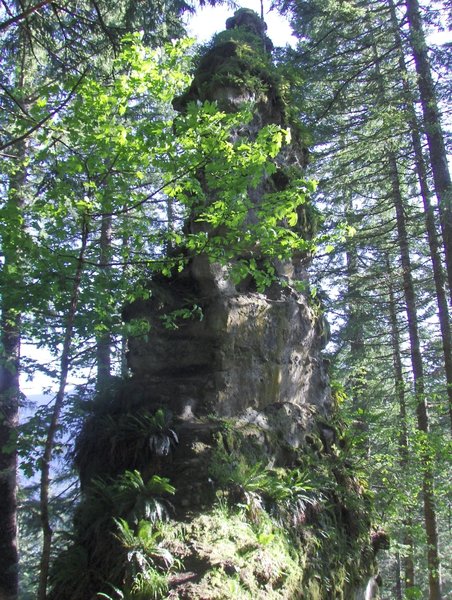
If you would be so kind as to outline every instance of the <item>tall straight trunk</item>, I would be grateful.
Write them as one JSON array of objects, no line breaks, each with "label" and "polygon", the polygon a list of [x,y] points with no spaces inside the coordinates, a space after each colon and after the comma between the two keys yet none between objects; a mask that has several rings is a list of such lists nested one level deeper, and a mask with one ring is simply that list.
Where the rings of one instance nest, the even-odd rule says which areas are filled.
[{"label": "tall straight trunk", "polygon": [[422,108],[425,133],[428,145],[435,192],[439,202],[441,225],[444,245],[449,286],[449,292],[452,299],[452,183],[448,165],[448,159],[441,124],[441,118],[435,91],[430,65],[420,9],[418,0],[406,0],[407,17],[410,33],[411,46],[415,64]]},{"label": "tall straight trunk", "polygon": [[401,579],[401,564],[400,555],[398,551],[396,554],[395,577],[395,589],[394,591],[396,600],[403,600],[402,584]]},{"label": "tall straight trunk", "polygon": [[[395,208],[397,233],[402,269],[404,293],[410,343],[410,353],[416,402],[417,429],[424,434],[428,446],[429,422],[424,383],[424,370],[420,343],[416,301],[412,272],[405,216],[405,209],[401,192],[396,156],[392,151],[387,151],[387,162],[392,201]],[[427,541],[427,557],[429,580],[429,600],[441,600],[441,594],[439,572],[440,563],[439,559],[436,514],[434,496],[434,480],[429,453],[426,449],[421,457],[422,465],[422,484],[424,519],[424,524]],[[382,75],[380,71],[377,46],[373,42],[373,51],[375,59],[375,70],[382,101],[385,101],[386,92]]]},{"label": "tall straight trunk", "polygon": [[74,276],[71,296],[67,314],[62,351],[60,361],[60,369],[59,384],[51,419],[47,434],[42,460],[40,490],[40,512],[43,541],[40,564],[39,585],[37,595],[37,600],[45,600],[47,596],[47,585],[49,572],[52,537],[53,533],[51,528],[49,512],[50,488],[50,469],[55,439],[58,429],[60,417],[63,408],[73,342],[73,332],[80,291],[80,287],[84,265],[84,258],[87,245],[89,232],[87,223],[84,218],[82,226],[81,246],[79,252]]},{"label": "tall straight trunk", "polygon": [[[124,259],[122,270],[122,278],[127,281],[129,267],[130,255],[130,236],[126,229],[122,235],[121,241],[122,251],[122,255]],[[127,335],[123,332],[121,340],[120,371],[121,377],[127,377],[129,373],[127,358]]]},{"label": "tall straight trunk", "polygon": [[[358,273],[358,258],[356,245],[352,242],[346,252],[347,291],[348,301],[348,321],[347,325],[351,356],[354,366],[358,365],[364,354],[364,341],[363,318],[361,311],[360,292],[356,285],[355,280]],[[346,217],[348,224],[353,222],[352,214],[353,210],[350,202],[348,203]]]},{"label": "tall straight trunk", "polygon": [[[353,410],[355,415],[355,425],[362,440],[362,447],[365,452],[369,451],[368,427],[366,415],[367,404],[365,391],[366,391],[365,373],[362,367],[365,347],[364,342],[364,319],[361,309],[362,304],[360,291],[355,281],[358,274],[358,256],[356,244],[351,243],[346,251],[347,295],[347,323],[348,339],[350,346],[350,363],[351,367],[349,380]],[[354,220],[354,211],[351,199],[347,196],[345,200],[346,213],[345,217],[348,223],[352,224]]]},{"label": "tall straight trunk", "polygon": [[[99,276],[102,292],[109,292],[110,284],[108,272],[111,253],[112,231],[112,217],[109,213],[102,216],[100,236],[100,258],[99,262],[100,270]],[[97,362],[97,387],[98,391],[102,391],[108,383],[111,375],[111,353],[112,339],[110,330],[108,329],[100,334],[97,340],[96,354]],[[103,308],[108,311],[108,305]]]},{"label": "tall straight trunk", "polygon": [[[396,216],[398,239],[403,275],[404,293],[410,343],[410,352],[416,402],[417,427],[428,439],[429,429],[429,420],[426,401],[424,383],[424,373],[420,342],[416,303],[409,250],[408,237],[406,227],[404,207],[400,189],[398,169],[395,157],[392,153],[388,153],[388,164],[392,195]],[[428,450],[424,450],[421,457],[422,465],[422,483],[424,518],[424,523],[427,541],[427,555],[429,582],[429,600],[441,600],[440,577],[439,578],[440,567],[434,495],[433,474]]]},{"label": "tall straight trunk", "polygon": [[[12,152],[13,170],[10,176],[4,214],[8,214],[8,223],[4,223],[1,239],[3,258],[2,272],[0,354],[0,550],[0,600],[16,600],[18,592],[18,550],[17,527],[17,457],[16,442],[19,417],[20,389],[19,385],[21,328],[21,304],[23,288],[22,272],[23,248],[22,238],[25,234],[23,223],[23,213],[25,205],[25,190],[27,174],[25,165],[28,151],[27,143],[23,140],[15,145]],[[25,82],[27,74],[31,69],[28,63],[28,51],[24,35],[21,29],[18,41],[18,60],[16,84],[18,102],[25,114],[27,108]]]},{"label": "tall straight trunk", "polygon": [[173,250],[173,244],[171,236],[174,230],[174,212],[173,201],[170,197],[166,201],[167,226],[167,233],[168,235],[166,243],[166,255],[170,256]]},{"label": "tall straight trunk", "polygon": [[[2,238],[2,247],[4,259],[2,272],[3,288],[1,292],[0,385],[0,496],[1,500],[0,519],[0,599],[5,600],[13,600],[17,597],[18,589],[17,511],[16,489],[17,485],[17,461],[16,438],[19,421],[19,402],[20,398],[19,377],[21,325],[21,311],[16,297],[16,290],[22,287],[19,274],[20,255],[16,244],[18,239],[10,239],[5,226],[5,234]],[[21,194],[22,182],[18,179],[25,179],[25,174],[22,169],[18,177],[11,178],[8,202],[8,212],[15,215],[8,224],[8,230],[17,232],[24,202]],[[15,272],[13,277],[8,275]]]},{"label": "tall straight trunk", "polygon": [[[392,281],[392,277],[389,256],[386,256],[386,269],[388,277],[388,291],[389,301],[388,308],[391,327],[391,341],[393,356],[393,362],[395,390],[399,406],[399,458],[401,472],[405,473],[409,467],[408,427],[407,422],[407,411],[405,393],[405,384],[403,374],[400,339],[394,288]],[[414,567],[412,527],[412,519],[409,513],[403,520],[402,542],[408,549],[408,553],[403,560],[405,590],[414,586],[415,571]],[[402,600],[401,586],[397,597]],[[400,574],[400,557],[397,556],[398,566]]]},{"label": "tall straight trunk", "polygon": [[5,600],[13,600],[17,597],[18,589],[18,560],[17,537],[17,509],[16,490],[17,454],[15,446],[15,437],[18,424],[20,391],[19,386],[20,334],[20,313],[14,312],[8,304],[7,299],[3,299],[2,306],[2,321],[0,371],[0,495],[1,499],[0,522],[0,562],[2,566],[0,570],[0,599]]},{"label": "tall straight trunk", "polygon": [[414,102],[405,61],[395,8],[393,0],[389,0],[390,11],[395,40],[399,53],[399,64],[406,108],[408,115],[414,155],[415,164],[423,205],[435,286],[442,343],[447,389],[450,426],[452,430],[452,337],[446,291],[446,281],[440,254],[440,245],[437,234],[433,207],[430,201],[430,191],[428,183],[427,169],[423,154],[421,136],[414,106]]}]

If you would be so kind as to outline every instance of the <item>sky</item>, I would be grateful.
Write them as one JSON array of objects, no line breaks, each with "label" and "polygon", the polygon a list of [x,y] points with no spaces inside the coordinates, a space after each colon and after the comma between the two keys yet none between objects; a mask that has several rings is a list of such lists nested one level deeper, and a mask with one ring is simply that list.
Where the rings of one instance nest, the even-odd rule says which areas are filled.
[{"label": "sky", "polygon": [[[195,38],[198,42],[203,43],[207,41],[215,34],[225,29],[225,23],[226,19],[234,14],[234,9],[227,6],[220,6],[218,5],[214,7],[208,6],[201,9],[197,9],[196,13],[188,20],[188,31],[189,35]],[[296,39],[293,35],[289,24],[287,20],[275,11],[271,11],[265,7],[265,0],[264,2],[264,18],[268,26],[267,34],[275,46],[296,45]],[[447,30],[440,32],[431,32],[428,37],[430,43],[441,44],[452,41],[452,32]],[[237,4],[241,7],[251,8],[260,14],[261,6],[260,0],[238,0]]]},{"label": "sky", "polygon": [[[195,15],[190,18],[188,24],[188,33],[198,41],[202,43],[208,41],[214,34],[224,30],[226,19],[234,15],[234,9],[227,6],[219,6],[213,7],[208,6],[197,10]],[[264,2],[264,18],[268,26],[267,34],[275,46],[284,46],[287,44],[295,44],[296,39],[292,36],[292,32],[287,20],[275,11],[266,10]],[[240,7],[251,8],[260,15],[261,7],[260,0],[239,0]]]}]

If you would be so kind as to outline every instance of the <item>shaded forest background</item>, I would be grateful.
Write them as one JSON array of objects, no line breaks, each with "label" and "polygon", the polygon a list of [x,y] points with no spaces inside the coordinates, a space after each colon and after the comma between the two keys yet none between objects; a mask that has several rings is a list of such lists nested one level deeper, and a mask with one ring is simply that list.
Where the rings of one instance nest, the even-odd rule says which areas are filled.
[{"label": "shaded forest background", "polygon": [[[18,586],[16,528],[20,527],[20,598],[45,598],[51,558],[65,543],[78,488],[71,461],[74,439],[94,394],[103,392],[114,377],[127,376],[124,341],[128,335],[146,335],[144,322],[123,323],[120,312],[125,303],[147,297],[146,279],[179,267],[170,250],[178,245],[192,252],[207,251],[213,260],[226,261],[239,254],[241,247],[210,245],[200,236],[186,236],[181,226],[199,189],[197,170],[206,163],[220,167],[226,159],[258,178],[268,159],[280,151],[286,135],[274,128],[251,148],[229,147],[229,133],[246,114],[224,115],[213,105],[195,106],[176,122],[171,101],[188,86],[200,50],[184,39],[183,16],[199,10],[199,6],[171,0],[164,2],[20,2],[3,0],[0,7],[2,59],[0,80],[1,224],[1,310],[0,563],[10,566],[0,578],[0,597],[16,598]],[[450,28],[451,1],[383,0],[276,1],[271,9],[287,16],[298,42],[295,47],[274,49],[275,69],[291,89],[290,113],[311,152],[307,175],[318,183],[306,185],[315,203],[318,234],[308,244],[313,256],[310,288],[305,291],[318,311],[325,314],[324,329],[334,393],[347,432],[355,473],[374,496],[374,523],[388,532],[392,543],[381,560],[384,598],[448,598],[452,594],[450,469],[452,414],[452,344],[450,318],[452,279],[452,187],[448,164],[450,153],[450,43],[432,44],[430,35]],[[46,405],[31,406],[20,390],[19,378],[40,371],[55,381],[56,394]],[[269,254],[287,257],[296,250],[277,228],[274,215],[268,215],[256,235]],[[242,191],[233,179],[208,217],[214,225],[226,221],[235,195]],[[242,261],[232,275],[238,280],[249,275],[263,288],[275,275],[250,261]],[[177,327],[176,319],[196,316],[197,306],[183,314],[168,315],[167,327]],[[42,348],[53,359],[43,364],[26,347]],[[290,205],[282,205],[283,217],[297,219]],[[80,373],[81,386],[67,386],[68,379]],[[17,458],[22,471],[16,496]],[[19,423],[19,409],[32,416]]]}]

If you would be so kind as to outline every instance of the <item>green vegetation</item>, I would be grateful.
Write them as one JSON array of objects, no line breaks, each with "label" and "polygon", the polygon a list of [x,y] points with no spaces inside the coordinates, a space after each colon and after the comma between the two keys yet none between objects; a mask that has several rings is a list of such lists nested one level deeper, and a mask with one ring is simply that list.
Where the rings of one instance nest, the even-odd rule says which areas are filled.
[{"label": "green vegetation", "polygon": [[[254,12],[246,9],[241,9],[235,13],[234,19],[239,22],[244,18],[248,17],[250,26],[233,27],[214,36],[208,46],[202,48],[194,79],[188,91],[182,96],[176,100],[175,107],[184,109],[190,101],[209,100],[227,101],[228,97],[223,98],[217,97],[218,93],[231,94],[231,104],[229,108],[238,108],[238,104],[245,101],[266,102],[270,99],[278,102],[278,92],[280,85],[280,79],[275,68],[261,31],[257,29],[258,21]],[[282,110],[282,106],[278,105],[277,110]],[[233,95],[239,100],[234,100]],[[238,102],[237,106],[233,105]]]},{"label": "green vegetation", "polygon": [[165,578],[161,571],[166,571],[173,563],[172,557],[162,545],[154,524],[164,519],[168,513],[168,496],[175,493],[174,487],[165,479],[155,475],[145,482],[139,471],[125,471],[115,479],[93,479],[84,492],[84,499],[77,510],[74,521],[74,535],[66,549],[57,557],[51,574],[52,598],[86,598],[97,592],[107,592],[109,586],[125,585],[133,597],[141,598],[139,594],[154,586],[163,587]]},{"label": "green vegetation", "polygon": [[[291,63],[304,73],[304,86],[299,90],[299,113],[313,134],[310,167],[320,181],[318,191],[323,207],[324,227],[334,227],[346,220],[354,230],[354,235],[317,254],[312,269],[316,286],[326,291],[325,308],[332,322],[332,342],[328,347],[334,378],[342,383],[341,405],[350,427],[347,436],[361,457],[361,468],[368,473],[380,519],[392,537],[392,547],[381,562],[383,584],[382,597],[400,600],[416,595],[434,600],[450,595],[450,532],[447,525],[450,460],[444,458],[450,447],[452,382],[450,339],[450,225],[446,225],[449,202],[444,203],[444,188],[450,188],[450,174],[442,172],[440,185],[436,175],[448,161],[443,152],[442,127],[448,128],[440,110],[447,111],[446,47],[424,36],[445,18],[447,3],[406,2],[322,2],[314,0],[300,4],[280,2],[281,9],[287,10],[299,40],[297,49],[288,53]],[[432,131],[442,139],[432,143]]]},{"label": "green vegetation", "polygon": [[[452,352],[450,316],[452,281],[452,218],[447,121],[449,46],[434,44],[429,32],[445,28],[448,1],[388,0],[276,0],[272,8],[290,16],[298,47],[274,50],[256,13],[239,9],[223,31],[197,53],[183,38],[182,14],[195,9],[184,1],[150,2],[69,0],[65,3],[1,1],[0,150],[3,169],[0,176],[0,499],[0,598],[86,600],[94,594],[107,599],[212,598],[347,599],[375,571],[375,550],[382,548],[383,600],[444,599],[452,592],[450,540],[450,433],[452,421]],[[313,257],[311,297],[317,336],[330,340],[325,314],[330,315],[332,335],[327,355],[334,379],[333,400],[342,424],[314,415],[301,448],[288,447],[276,433],[230,418],[193,420],[193,448],[184,437],[188,426],[151,398],[144,381],[139,384],[127,373],[125,338],[146,339],[152,324],[145,316],[123,323],[125,307],[149,304],[151,282],[162,289],[201,255],[222,268],[228,285],[262,294],[280,285],[308,294],[308,257]],[[183,336],[186,327],[205,318],[199,295],[186,293],[170,311],[156,311],[164,335]],[[51,380],[55,396],[45,406],[28,406],[19,381],[40,372]],[[198,490],[171,466],[177,452],[193,462],[204,480]],[[17,458],[27,482],[17,493]],[[21,591],[18,597],[18,547],[21,552]],[[279,269],[290,264],[301,282]],[[75,485],[74,463],[80,474],[81,490]],[[17,499],[21,541],[17,544]],[[18,425],[21,404],[27,418]],[[31,348],[47,351],[42,359]]]},{"label": "green vegetation", "polygon": [[[344,598],[375,568],[370,536],[370,498],[363,483],[356,478],[346,450],[334,445],[327,450],[314,432],[307,439],[307,445],[298,451],[286,447],[284,440],[268,431],[230,419],[206,418],[203,426],[211,429],[210,443],[192,438],[193,457],[200,461],[198,471],[206,475],[216,494],[198,510],[184,510],[184,499],[167,479],[154,475],[146,481],[140,473],[159,467],[157,448],[151,443],[157,431],[170,431],[173,440],[178,428],[160,408],[153,414],[136,407],[135,412],[143,425],[135,443],[130,443],[131,419],[128,404],[113,403],[115,418],[111,445],[99,433],[105,422],[105,400],[101,398],[92,405],[92,415],[85,423],[78,451],[78,461],[82,482],[87,481],[86,472],[92,477],[84,487],[82,501],[75,516],[73,540],[54,564],[51,597],[57,599],[69,596],[74,600],[99,592],[103,598],[165,598],[171,589],[174,598],[225,598],[233,592],[241,598],[307,599]],[[104,476],[112,472],[107,459],[112,457],[117,440],[129,440],[121,449],[122,464],[136,465],[136,471],[126,471],[114,478]],[[166,469],[171,473],[172,453],[177,453],[177,447],[169,444]],[[146,440],[153,452],[137,452],[137,447],[144,448]],[[275,456],[287,456],[279,465],[272,464]],[[95,463],[89,464],[88,457],[97,456]],[[97,441],[94,448],[87,440]],[[174,495],[174,507],[168,500]],[[115,458],[115,469],[121,463]],[[127,380],[123,387],[130,390]],[[180,517],[174,520],[174,510]]]}]

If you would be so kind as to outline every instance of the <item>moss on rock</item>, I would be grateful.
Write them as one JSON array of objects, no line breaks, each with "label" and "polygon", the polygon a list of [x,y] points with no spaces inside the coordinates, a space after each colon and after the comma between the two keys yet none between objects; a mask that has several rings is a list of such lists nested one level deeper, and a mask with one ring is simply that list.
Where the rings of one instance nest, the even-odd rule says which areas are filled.
[{"label": "moss on rock", "polygon": [[[153,278],[150,299],[130,305],[124,312],[124,319],[140,318],[150,325],[145,339],[139,336],[129,340],[129,365],[134,375],[92,402],[76,446],[76,461],[82,485],[82,499],[75,517],[73,538],[54,564],[50,600],[90,600],[96,598],[199,600],[350,600],[374,570],[374,551],[370,538],[370,500],[363,484],[356,477],[333,420],[332,403],[315,314],[302,295],[288,285],[273,285],[261,293],[245,287],[236,287],[202,257],[195,257],[177,276]],[[216,100],[222,110],[230,110],[249,100],[256,108],[253,122],[246,125],[250,139],[264,124],[289,125],[287,86],[271,63],[264,22],[252,11],[240,9],[228,23],[228,30],[218,35],[200,63],[190,89],[174,103],[182,111],[190,101]],[[252,191],[256,207],[264,196],[295,186],[307,158],[300,138],[278,155],[275,173]],[[186,309],[187,304],[202,307],[203,319],[184,319],[177,331],[164,328],[164,318]],[[298,216],[300,226],[308,236],[314,235],[319,218],[316,210],[305,203]],[[298,274],[303,268],[303,255],[293,267]]]},{"label": "moss on rock", "polygon": [[251,523],[247,517],[245,509],[231,509],[220,502],[209,512],[194,518],[189,524],[178,526],[182,538],[185,542],[184,554],[181,558],[186,567],[194,566],[197,571],[193,581],[185,582],[180,574],[174,574],[170,579],[171,592],[168,597],[175,599],[200,599],[205,598],[222,600],[231,598],[280,599],[298,597],[296,591],[300,584],[301,571],[298,556],[287,533],[267,516],[262,515],[258,522]]},{"label": "moss on rock", "polygon": [[[325,428],[335,432],[335,425],[322,419],[309,425],[309,435],[302,446],[294,448],[276,422],[249,413],[226,419],[207,417],[195,424],[172,421],[159,410],[147,415],[142,422],[153,424],[147,429],[148,441],[157,434],[180,440],[180,447],[168,447],[165,455],[143,453],[140,470],[126,471],[115,477],[101,472],[84,487],[84,497],[76,515],[74,541],[58,559],[53,576],[52,600],[89,600],[101,592],[115,598],[111,591],[115,586],[127,599],[168,598],[181,600],[262,599],[349,600],[358,584],[374,569],[374,555],[370,538],[370,502],[363,486],[352,474],[343,450],[335,446],[336,432],[328,445],[321,443]],[[123,419],[114,400],[116,437],[122,439],[130,435],[130,414],[125,403]],[[136,447],[130,445],[129,465],[137,467]],[[86,438],[94,432],[92,416],[84,442],[89,453],[93,450]],[[157,470],[177,485],[175,491],[168,479],[149,474]],[[97,418],[103,423],[105,406]],[[77,559],[81,570],[77,576]],[[96,465],[102,470],[103,460]],[[139,414],[146,414],[144,405]]]},{"label": "moss on rock", "polygon": [[173,102],[174,108],[182,112],[190,101],[218,101],[222,108],[233,110],[245,101],[251,101],[265,103],[270,101],[275,103],[275,113],[284,111],[278,91],[279,87],[279,79],[272,64],[270,53],[272,46],[271,41],[265,35],[265,25],[255,11],[240,8],[227,23],[227,30],[215,35],[209,47],[200,60],[191,86],[185,93]]}]

